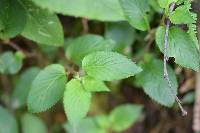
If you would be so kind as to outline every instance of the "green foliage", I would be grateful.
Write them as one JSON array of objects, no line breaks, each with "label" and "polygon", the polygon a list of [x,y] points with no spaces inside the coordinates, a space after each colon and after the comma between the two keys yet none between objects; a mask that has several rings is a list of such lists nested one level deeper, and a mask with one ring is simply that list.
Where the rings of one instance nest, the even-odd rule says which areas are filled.
[{"label": "green foliage", "polygon": [[105,91],[109,91],[109,90],[106,85],[105,85],[103,81],[96,79],[93,78],[89,76],[86,76],[81,79],[81,83],[83,84],[84,89],[90,92],[98,92]]},{"label": "green foliage", "polygon": [[62,28],[60,23],[56,15],[51,13],[50,13],[46,10],[41,9],[33,4],[30,0],[21,0],[23,7],[26,10],[27,20],[26,24],[22,33],[23,36],[27,38],[35,41],[38,43],[58,46],[63,44],[64,42],[64,38]]},{"label": "green foliage", "polygon": [[26,22],[26,15],[25,11],[22,6],[19,2],[18,0],[1,0],[0,5],[0,37],[1,39],[5,39],[13,37],[20,33],[23,29]]},{"label": "green foliage", "polygon": [[38,74],[32,83],[30,91],[28,97],[28,108],[30,112],[41,112],[46,110],[53,106],[63,95],[65,87],[66,79],[66,75],[65,70],[63,67],[63,66],[57,64],[53,64],[48,66]]},{"label": "green foliage", "polygon": [[34,2],[38,5],[44,8],[48,8],[51,11],[77,17],[81,17],[98,20],[105,21],[117,21],[124,20],[123,14],[119,4],[118,0],[61,0],[57,1],[53,0],[31,0]]},{"label": "green foliage", "polygon": [[182,100],[183,103],[186,104],[190,104],[194,103],[195,99],[195,95],[194,91],[192,92],[190,92],[185,95]]},{"label": "green foliage", "polygon": [[147,0],[119,0],[125,16],[127,20],[134,28],[144,31],[150,28],[149,26],[148,17],[147,19],[147,14],[146,14],[149,10],[149,5]]},{"label": "green foliage", "polygon": [[167,9],[172,2],[177,2],[179,0],[158,0],[158,2],[160,6],[160,7],[165,8]]},{"label": "green foliage", "polygon": [[[99,115],[101,116],[92,117],[88,117],[81,121],[79,125],[76,129],[76,133],[107,133],[106,130],[107,129],[102,128],[98,122],[99,117],[104,117],[104,116],[103,116]],[[68,123],[64,125],[64,127],[67,132],[68,133],[74,133],[74,131],[72,127],[72,125],[71,127]],[[105,116],[105,118],[106,117],[108,116]]]},{"label": "green foliage", "polygon": [[[144,88],[144,92],[148,95],[154,100],[161,104],[162,105],[166,106],[171,107],[175,101],[175,97],[172,94],[166,80],[164,79],[163,72],[163,62],[159,60],[155,59],[153,60],[142,64],[143,71],[139,74],[136,77],[138,81],[139,84]],[[178,88],[176,77],[172,69],[168,66],[168,69],[169,77],[172,82],[172,87],[174,94],[177,94],[177,86]]]},{"label": "green foliage", "polygon": [[40,69],[36,67],[31,67],[33,68],[30,68],[25,71],[21,74],[14,90],[12,94],[12,105],[14,108],[18,108],[22,106],[26,105],[26,103],[29,91],[30,91],[32,81],[33,81],[36,76],[40,71]]},{"label": "green foliage", "polygon": [[35,116],[31,114],[27,113],[23,115],[21,119],[22,131],[22,133],[47,133],[47,130],[45,125],[41,119],[36,116]]},{"label": "green foliage", "polygon": [[115,45],[115,43],[111,40],[106,40],[100,36],[96,35],[88,34],[89,35],[84,35],[75,39],[71,41],[70,42],[68,47],[67,48],[66,52],[66,56],[77,64],[80,65],[83,58],[90,53],[97,51],[110,51],[114,49]]},{"label": "green foliage", "polygon": [[64,107],[67,117],[69,121],[72,125],[73,126],[73,130],[76,130],[77,126],[81,120],[83,118],[84,118],[89,110],[90,105],[91,101],[91,93],[85,90],[80,80],[76,79],[73,79],[66,84],[66,89],[64,95]]},{"label": "green foliage", "polygon": [[87,72],[88,75],[97,79],[107,81],[117,80],[130,77],[142,71],[142,69],[136,65],[129,59],[128,59],[124,56],[117,53],[111,52],[96,52],[90,54],[83,59],[82,64],[83,69]]},{"label": "green foliage", "polygon": [[188,11],[186,6],[180,6],[178,7],[177,7],[175,11],[173,11],[169,18],[170,18],[171,22],[175,24],[188,24],[193,23],[195,22],[192,16],[191,15],[189,9]]},{"label": "green foliage", "polygon": [[[126,101],[121,90],[126,91],[126,83],[131,84],[133,88],[138,87],[142,87],[145,93],[156,102],[167,107],[172,107],[175,101],[178,85],[175,73],[170,66],[167,66],[168,74],[163,73],[163,64],[165,73],[165,67],[168,60],[165,58],[166,63],[156,58],[162,58],[163,51],[168,50],[164,53],[164,57],[173,57],[176,63],[170,58],[170,65],[176,68],[175,64],[198,71],[199,69],[199,46],[197,38],[197,28],[196,24],[197,18],[197,14],[193,13],[191,9],[191,1],[187,0],[1,0],[0,5],[0,78],[0,103],[9,109],[9,111],[0,106],[0,133],[18,133],[18,127],[15,118],[8,112],[11,111],[16,115],[16,118],[21,118],[20,130],[21,128],[23,133],[35,133],[60,132],[60,121],[64,122],[62,111],[56,112],[55,118],[56,122],[49,122],[48,129],[40,118],[27,112],[37,113],[45,111],[50,108],[63,98],[63,104],[68,123],[65,127],[68,133],[99,133],[122,132],[130,127],[137,121],[142,110],[142,105],[126,104],[117,107],[108,114],[94,115],[100,112],[106,112],[110,103],[106,106],[104,100],[111,95],[105,95],[105,92],[113,93],[113,97],[118,98],[123,98],[116,102],[119,103]],[[194,99],[194,92],[184,96],[183,103],[192,103]],[[92,102],[92,95],[101,92],[104,99],[100,98],[96,101]],[[181,82],[186,79],[181,77],[188,71],[184,69],[180,74],[178,78]],[[156,41],[157,45],[162,53],[155,49],[152,45]],[[126,78],[136,75],[132,82]],[[105,106],[93,105],[101,101]],[[140,66],[136,65],[132,60],[140,62]],[[33,40],[39,47],[31,45]],[[41,66],[46,66],[43,70],[39,70]],[[158,17],[163,14],[162,20]],[[176,6],[171,6],[174,1]],[[22,37],[32,40],[31,42]],[[41,117],[47,116],[42,113]],[[72,17],[65,17],[64,15],[68,15]],[[168,45],[163,44],[168,41]],[[91,102],[93,107],[90,109]],[[73,17],[82,17],[79,19]],[[128,55],[128,58],[122,54]],[[59,17],[56,13],[60,13]],[[90,117],[86,117],[88,113]],[[62,29],[61,20],[63,25]]]},{"label": "green foliage", "polygon": [[0,133],[18,133],[17,121],[16,121],[14,117],[9,111],[5,109],[1,106],[0,107]]},{"label": "green foliage", "polygon": [[[197,49],[195,44],[187,33],[180,29],[175,27],[171,27],[169,33],[169,41],[168,56],[170,57],[174,57],[176,63],[184,67],[194,69],[192,70],[198,71],[199,69],[199,53]],[[165,32],[165,28],[163,27],[159,27],[156,34],[156,41],[159,48],[163,53],[164,36]]]},{"label": "green foliage", "polygon": [[117,43],[115,47],[116,50],[121,52],[123,49],[129,46],[133,43],[136,38],[135,31],[130,25],[125,22],[120,22],[116,23],[117,22],[113,23],[107,23],[106,26],[105,33],[105,37],[108,39],[113,39]]},{"label": "green foliage", "polygon": [[0,55],[0,65],[1,63],[0,69],[0,73],[12,74],[16,74],[21,68],[22,67],[22,63],[24,56],[21,52],[17,52],[15,53],[8,51],[9,52],[5,52]]},{"label": "green foliage", "polygon": [[[108,133],[111,131],[117,132],[121,132],[127,129],[133,124],[136,122],[140,115],[142,108],[142,106],[140,105],[125,104],[117,107],[108,114],[107,115],[105,114],[99,115],[92,117],[88,117],[82,120],[77,128],[76,133]],[[72,127],[69,123],[68,123],[64,125],[65,130],[70,133],[73,133],[74,131]]]},{"label": "green foliage", "polygon": [[119,106],[112,111],[109,116],[111,127],[112,130],[116,132],[120,132],[130,127],[139,117],[140,111],[141,113],[142,106],[138,105],[137,105],[125,104],[127,105],[123,105]]}]

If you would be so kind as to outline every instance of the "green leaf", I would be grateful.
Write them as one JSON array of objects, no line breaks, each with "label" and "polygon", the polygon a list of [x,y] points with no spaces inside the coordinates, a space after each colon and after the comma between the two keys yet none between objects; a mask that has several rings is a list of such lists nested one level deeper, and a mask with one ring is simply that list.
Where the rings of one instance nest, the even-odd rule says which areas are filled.
[{"label": "green leaf", "polygon": [[116,132],[122,132],[122,131],[127,129],[133,124],[134,124],[139,117],[142,109],[142,106],[140,105],[124,104],[126,105],[121,105],[116,108],[111,112],[109,116],[111,127],[112,130]]},{"label": "green leaf", "polygon": [[23,57],[21,52],[16,52],[14,55],[13,53],[9,51],[10,52],[4,52],[4,53],[0,55],[0,61],[2,65],[1,67],[1,71],[2,73],[11,74],[15,74],[21,69],[22,65],[22,61],[24,57]]},{"label": "green leaf", "polygon": [[168,9],[169,5],[173,2],[177,2],[179,0],[158,0],[158,2],[160,6],[160,7]]},{"label": "green leaf", "polygon": [[28,108],[30,112],[41,112],[46,110],[53,106],[63,95],[65,87],[66,79],[66,75],[64,67],[58,64],[53,64],[48,66],[37,75],[32,84],[31,87],[28,97]]},{"label": "green leaf", "polygon": [[25,11],[22,7],[18,0],[1,0],[0,5],[0,38],[2,38],[4,39],[13,37],[20,33],[23,29],[25,25],[26,21],[26,15]]},{"label": "green leaf", "polygon": [[147,16],[147,12],[149,11],[149,7],[148,0],[119,0],[120,4],[122,8],[127,21],[135,28],[139,30],[145,31],[146,30],[150,28],[149,25],[148,19]]},{"label": "green leaf", "polygon": [[[168,56],[170,57],[174,57],[176,63],[184,67],[194,69],[192,70],[198,71],[199,69],[199,52],[197,49],[195,44],[187,33],[182,30],[178,28],[172,27],[169,31],[169,41]],[[163,53],[164,38],[165,30],[165,28],[164,27],[159,27],[156,33],[156,41],[159,48]]]},{"label": "green leaf", "polygon": [[90,105],[91,101],[91,93],[85,90],[84,89],[83,85],[81,84],[80,80],[76,79],[72,79],[71,81],[67,83],[66,88],[64,95],[64,106],[65,112],[70,123],[73,127],[74,130],[78,125],[81,120],[82,119],[84,118],[89,110]]},{"label": "green leaf", "polygon": [[18,108],[26,104],[29,91],[31,87],[31,84],[34,79],[38,73],[39,73],[40,69],[36,67],[31,67],[33,68],[30,68],[25,71],[21,74],[14,90],[12,96],[12,105],[14,108]]},{"label": "green leaf", "polygon": [[187,6],[180,6],[176,8],[169,17],[171,22],[175,24],[188,24],[195,23],[195,21],[191,15],[189,9],[188,11]]},{"label": "green leaf", "polygon": [[106,52],[102,51],[100,52],[96,52],[88,55],[83,59],[82,64],[83,69],[87,72],[88,75],[97,79],[107,81],[124,79],[134,75],[142,71],[143,70],[139,67],[129,59],[128,59],[124,56],[117,53],[111,52]]},{"label": "green leaf", "polygon": [[119,4],[118,0],[61,0],[57,1],[53,0],[31,0],[33,1],[38,5],[44,8],[48,8],[51,11],[64,14],[64,15],[68,15],[78,17],[83,17],[85,18],[98,20],[105,21],[115,21],[124,20],[123,14]]},{"label": "green leaf", "polygon": [[20,0],[23,6],[26,11],[27,15],[27,21],[24,29],[22,33],[23,36],[38,43],[44,44],[51,45],[59,46],[64,44],[64,36],[61,24],[59,21],[59,20],[56,15],[48,12],[48,10],[41,9],[33,4],[30,0]]},{"label": "green leaf", "polygon": [[88,34],[89,35],[84,35],[75,39],[71,41],[70,42],[68,48],[67,46],[66,56],[77,64],[80,65],[82,60],[87,54],[97,51],[112,51],[110,50],[114,49],[115,44],[114,42],[110,40],[106,40],[100,36],[96,35]]},{"label": "green leaf", "polygon": [[1,106],[0,107],[0,133],[18,133],[18,129],[17,122],[12,114],[5,109]]},{"label": "green leaf", "polygon": [[27,113],[23,115],[21,119],[22,129],[22,133],[47,133],[47,129],[43,121],[39,118],[31,114]]},{"label": "green leaf", "polygon": [[195,99],[195,94],[193,90],[192,92],[186,93],[186,95],[184,95],[183,99],[182,97],[182,103],[186,104],[190,104],[194,103]]},{"label": "green leaf", "polygon": [[[151,97],[152,99],[156,101],[162,105],[169,107],[171,107],[175,101],[175,97],[171,95],[170,89],[168,85],[166,80],[164,79],[163,72],[163,62],[159,60],[153,60],[149,62],[142,65],[143,71],[139,74],[136,77],[136,78],[139,83],[143,88],[145,93]],[[174,94],[177,94],[177,89],[178,85],[177,84],[177,80],[175,75],[172,69],[168,66],[167,66],[169,77],[170,80],[172,85],[172,92],[173,90]]]},{"label": "green leaf", "polygon": [[149,4],[152,8],[153,10],[159,13],[162,13],[163,11],[163,10],[159,5],[158,0],[149,0]]},{"label": "green leaf", "polygon": [[[82,120],[76,129],[76,133],[108,133],[105,131],[107,130],[101,127],[100,126],[97,120],[97,117],[102,117],[100,116],[96,116],[94,117],[88,117]],[[74,130],[72,126],[68,123],[64,125],[64,127],[67,133],[74,133]]]},{"label": "green leaf", "polygon": [[117,44],[115,48],[117,51],[121,51],[125,48],[129,46],[134,42],[136,35],[135,36],[135,31],[128,23],[124,22],[120,22],[116,23],[117,22],[113,23],[107,23],[106,26],[105,33],[105,37],[108,39],[112,39],[117,42]]},{"label": "green leaf", "polygon": [[83,84],[85,90],[86,90],[90,92],[98,92],[105,91],[109,91],[108,87],[105,85],[103,81],[96,79],[93,78],[89,76],[86,76],[81,79],[81,83]]}]

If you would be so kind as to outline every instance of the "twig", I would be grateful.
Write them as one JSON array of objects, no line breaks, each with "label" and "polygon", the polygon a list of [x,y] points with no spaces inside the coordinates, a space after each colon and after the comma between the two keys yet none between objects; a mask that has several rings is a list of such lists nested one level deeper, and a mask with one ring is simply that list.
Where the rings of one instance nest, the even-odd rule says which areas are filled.
[{"label": "twig", "polygon": [[[195,132],[199,132],[200,130],[200,72],[196,72],[196,80],[195,95],[195,102],[194,106],[193,119],[193,129]],[[195,5],[194,3],[194,9],[196,13],[197,11],[198,19],[197,26],[198,36],[198,40],[200,40],[200,18],[199,20],[200,16],[200,1],[196,1]],[[199,43],[200,45],[200,42]]]},{"label": "twig", "polygon": [[[179,107],[181,110],[183,116],[186,116],[187,114],[187,113],[184,109],[181,104],[181,102],[177,96],[174,92],[172,88],[172,85],[170,80],[169,77],[167,69],[167,63],[168,59],[169,59],[167,54],[168,48],[168,41],[169,33],[170,23],[171,23],[169,19],[167,19],[166,24],[166,29],[164,39],[164,79],[167,81],[169,88],[170,91],[172,96],[175,97],[176,102],[177,102]],[[170,13],[174,10],[175,6],[175,3],[174,2],[170,4],[170,8],[169,13]]]},{"label": "twig", "polygon": [[196,85],[195,90],[196,88],[195,95],[195,102],[194,109],[193,124],[193,130],[197,132],[200,131],[200,107],[199,109],[200,105],[200,72],[196,73]]},{"label": "twig", "polygon": [[81,22],[82,22],[83,29],[82,33],[85,34],[89,32],[88,20],[86,18],[82,18]]},{"label": "twig", "polygon": [[13,42],[9,40],[5,40],[7,41],[4,41],[4,43],[10,46],[15,49],[15,50],[20,51],[25,55],[25,57],[29,58],[34,56],[34,55],[22,49],[16,44]]}]

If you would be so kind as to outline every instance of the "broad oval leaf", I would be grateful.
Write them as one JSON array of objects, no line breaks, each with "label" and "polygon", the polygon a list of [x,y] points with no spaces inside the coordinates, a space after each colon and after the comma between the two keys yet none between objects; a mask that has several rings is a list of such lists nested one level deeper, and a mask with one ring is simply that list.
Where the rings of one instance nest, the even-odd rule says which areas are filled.
[{"label": "broad oval leaf", "polygon": [[6,109],[4,109],[1,105],[0,108],[0,133],[18,133],[18,129],[17,122],[12,114]]},{"label": "broad oval leaf", "polygon": [[107,87],[103,81],[96,79],[93,78],[89,76],[84,76],[86,77],[82,77],[81,82],[83,85],[85,90],[89,91],[90,92],[98,92],[105,91],[109,91],[108,87]]},{"label": "broad oval leaf", "polygon": [[31,67],[33,68],[30,68],[24,71],[20,76],[12,95],[12,105],[14,108],[18,108],[26,104],[29,91],[31,87],[31,84],[34,79],[40,71],[40,69],[36,67]]},{"label": "broad oval leaf", "polygon": [[110,50],[114,49],[115,43],[111,40],[106,40],[102,37],[97,35],[89,34],[88,35],[84,35],[75,39],[71,41],[70,42],[68,47],[67,48],[66,54],[68,58],[75,62],[76,64],[81,65],[81,62],[84,57],[85,56],[90,53],[97,51],[112,51]]},{"label": "broad oval leaf", "polygon": [[[138,82],[143,88],[145,93],[151,97],[154,100],[162,105],[169,107],[170,107],[174,104],[175,100],[175,98],[172,94],[171,91],[176,95],[177,93],[177,89],[178,85],[177,84],[177,80],[175,75],[172,69],[168,66],[167,66],[170,82],[171,80],[172,87],[173,88],[169,88],[167,81],[164,79],[163,72],[163,62],[159,60],[154,60],[152,61],[151,61],[142,65],[143,71],[139,74],[136,77],[136,78]],[[171,90],[169,89],[173,89]]]},{"label": "broad oval leaf", "polygon": [[48,10],[45,10],[40,8],[36,6],[29,0],[20,0],[23,6],[26,11],[27,17],[27,21],[24,29],[22,33],[23,36],[38,43],[57,46],[65,44],[64,43],[64,35],[61,24],[59,20],[56,15],[48,12]]},{"label": "broad oval leaf", "polygon": [[[168,56],[170,57],[174,57],[176,63],[184,67],[194,69],[192,70],[198,71],[199,69],[199,51],[198,51],[194,42],[190,37],[189,34],[178,28],[172,27],[169,31],[169,39],[168,44],[169,42],[168,49]],[[164,39],[165,31],[165,27],[160,27],[157,29],[156,36],[156,42],[160,50],[161,51],[163,52]]]},{"label": "broad oval leaf", "polygon": [[38,117],[28,113],[27,113],[23,115],[21,119],[22,129],[22,133],[47,133],[47,129],[43,121],[39,118]]},{"label": "broad oval leaf", "polygon": [[125,105],[121,105],[117,107],[113,110],[112,111],[109,116],[110,123],[111,125],[111,129],[116,132],[122,132],[122,131],[127,129],[139,118],[142,108],[142,106],[140,105],[124,104]]},{"label": "broad oval leaf", "polygon": [[116,41],[117,45],[115,47],[116,50],[121,52],[123,49],[129,46],[133,43],[136,38],[135,31],[127,22],[121,22],[115,23],[117,22],[113,23],[115,22],[111,23],[107,23],[106,26],[105,33],[105,37],[108,39],[114,39],[112,40]]},{"label": "broad oval leaf", "polygon": [[28,108],[30,112],[41,112],[46,110],[53,106],[63,95],[65,87],[65,84],[67,80],[66,77],[66,75],[64,67],[58,64],[53,64],[48,66],[37,75],[32,84],[31,87],[28,97]]},{"label": "broad oval leaf", "polygon": [[7,38],[11,38],[22,32],[23,29],[25,25],[26,21],[26,13],[22,6],[19,2],[18,0],[1,0],[0,5],[0,38],[6,39]]},{"label": "broad oval leaf", "polygon": [[12,53],[11,51],[7,51],[9,52],[5,52],[0,55],[0,64],[2,64],[1,69],[0,73],[1,72],[2,73],[12,74],[15,74],[21,69],[22,65],[22,63],[24,56],[21,52]]},{"label": "broad oval leaf", "polygon": [[99,52],[95,52],[91,54],[88,55],[83,59],[82,64],[83,69],[87,72],[88,75],[97,79],[107,81],[124,79],[134,75],[142,71],[143,70],[139,67],[129,59],[122,55],[114,52],[106,52],[103,51]]},{"label": "broad oval leaf", "polygon": [[76,128],[79,123],[86,115],[89,110],[90,105],[91,101],[91,93],[85,90],[84,91],[83,85],[82,85],[80,80],[76,79],[73,79],[66,84],[66,89],[64,95],[64,106],[65,112],[70,123],[73,127],[74,128]]},{"label": "broad oval leaf", "polygon": [[149,29],[149,24],[146,12],[149,11],[149,7],[148,0],[119,0],[121,6],[123,10],[126,20],[135,28],[139,30],[145,31],[145,30]]},{"label": "broad oval leaf", "polygon": [[60,13],[67,15],[78,17],[83,17],[85,18],[98,20],[105,21],[115,21],[124,20],[123,14],[119,4],[118,0],[58,0],[60,1],[56,0],[31,0],[33,1],[38,5],[44,8],[48,8],[50,10],[55,12]]}]

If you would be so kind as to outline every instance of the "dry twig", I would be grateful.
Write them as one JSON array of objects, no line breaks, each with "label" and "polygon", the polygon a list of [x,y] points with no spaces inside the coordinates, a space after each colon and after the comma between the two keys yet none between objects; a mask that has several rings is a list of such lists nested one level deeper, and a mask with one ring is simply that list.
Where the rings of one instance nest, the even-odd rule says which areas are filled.
[{"label": "dry twig", "polygon": [[[176,102],[177,102],[179,107],[181,110],[183,116],[187,115],[187,113],[184,109],[181,104],[181,102],[175,93],[172,89],[172,85],[170,80],[169,77],[167,69],[167,65],[168,57],[167,53],[168,49],[168,43],[169,33],[170,23],[171,23],[169,19],[167,19],[166,24],[166,29],[164,39],[164,78],[167,82],[172,96],[175,97]],[[171,3],[170,5],[170,9],[169,13],[170,13],[174,10],[175,6],[175,3]]]}]

